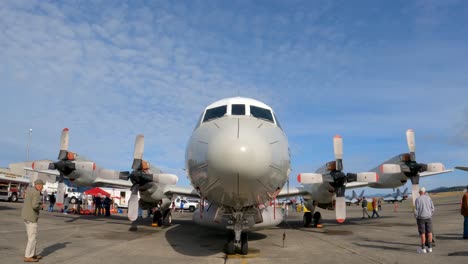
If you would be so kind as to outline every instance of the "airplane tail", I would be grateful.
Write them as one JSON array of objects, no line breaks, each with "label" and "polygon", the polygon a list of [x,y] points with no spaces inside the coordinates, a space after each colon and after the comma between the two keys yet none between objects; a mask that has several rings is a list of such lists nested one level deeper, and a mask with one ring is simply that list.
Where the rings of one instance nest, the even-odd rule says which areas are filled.
[{"label": "airplane tail", "polygon": [[363,191],[361,192],[358,198],[361,199],[365,196],[364,195],[365,190],[361,190]]}]

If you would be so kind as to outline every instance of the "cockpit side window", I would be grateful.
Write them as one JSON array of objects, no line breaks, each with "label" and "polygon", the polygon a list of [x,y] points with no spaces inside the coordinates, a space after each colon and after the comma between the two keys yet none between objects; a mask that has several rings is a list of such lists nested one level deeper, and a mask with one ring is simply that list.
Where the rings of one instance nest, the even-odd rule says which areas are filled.
[{"label": "cockpit side window", "polygon": [[232,115],[245,115],[245,105],[241,104],[232,104],[232,111],[231,109]]},{"label": "cockpit side window", "polygon": [[216,108],[207,109],[203,119],[203,122],[206,122],[210,120],[215,119],[222,117],[226,114],[227,110],[227,106],[225,105],[217,107],[214,107]]},{"label": "cockpit side window", "polygon": [[273,113],[276,123],[279,128],[282,128],[276,115],[276,114]]},{"label": "cockpit side window", "polygon": [[274,123],[273,117],[271,111],[267,109],[251,105],[250,108],[250,112],[252,116],[258,118],[266,120],[271,122]]}]

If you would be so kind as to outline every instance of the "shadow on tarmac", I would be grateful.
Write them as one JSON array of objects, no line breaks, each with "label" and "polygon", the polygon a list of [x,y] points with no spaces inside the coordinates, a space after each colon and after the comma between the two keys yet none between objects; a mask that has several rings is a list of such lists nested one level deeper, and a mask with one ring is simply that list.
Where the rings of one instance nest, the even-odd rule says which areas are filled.
[{"label": "shadow on tarmac", "polygon": [[[173,220],[172,226],[167,231],[165,235],[168,242],[174,250],[181,254],[191,256],[209,256],[221,253],[223,253],[223,247],[227,240],[227,232],[223,230],[196,225],[192,220],[183,220]],[[253,241],[265,239],[267,236],[263,234],[254,232],[249,232],[249,241]]]},{"label": "shadow on tarmac", "polygon": [[39,255],[43,256],[44,257],[50,254],[60,250],[67,247],[67,244],[71,244],[71,242],[65,242],[61,243],[57,243],[49,246],[43,249],[41,253]]}]

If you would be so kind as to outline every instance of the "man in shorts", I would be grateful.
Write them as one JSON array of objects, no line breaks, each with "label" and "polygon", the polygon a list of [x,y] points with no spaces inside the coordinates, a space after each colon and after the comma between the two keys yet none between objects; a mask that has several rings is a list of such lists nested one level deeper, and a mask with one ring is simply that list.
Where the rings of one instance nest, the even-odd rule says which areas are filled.
[{"label": "man in shorts", "polygon": [[[415,200],[415,214],[417,222],[418,230],[419,234],[421,238],[421,248],[416,252],[421,253],[432,252],[432,216],[435,209],[432,201],[430,197],[426,193],[426,189],[422,186],[419,191],[420,196]],[[427,233],[428,245],[428,249],[425,248],[426,244],[426,235]]]}]

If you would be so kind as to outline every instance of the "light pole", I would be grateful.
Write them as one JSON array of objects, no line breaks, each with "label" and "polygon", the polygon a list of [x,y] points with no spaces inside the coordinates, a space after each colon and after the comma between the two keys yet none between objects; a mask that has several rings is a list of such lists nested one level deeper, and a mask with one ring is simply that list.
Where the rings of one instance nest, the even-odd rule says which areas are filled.
[{"label": "light pole", "polygon": [[32,128],[29,129],[29,134],[27,146],[27,161],[29,161],[29,151],[31,142],[32,132]]}]

